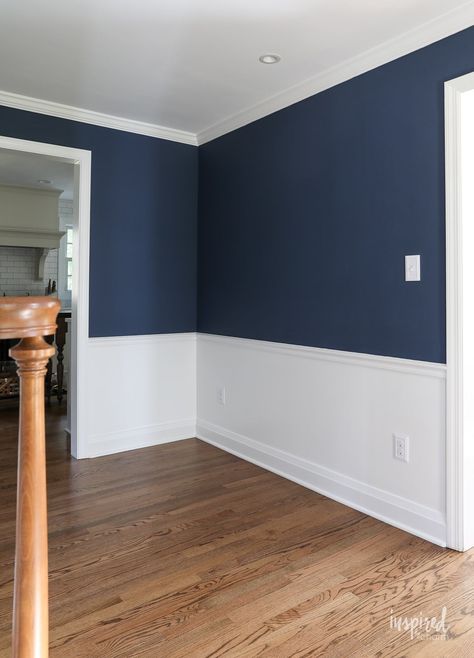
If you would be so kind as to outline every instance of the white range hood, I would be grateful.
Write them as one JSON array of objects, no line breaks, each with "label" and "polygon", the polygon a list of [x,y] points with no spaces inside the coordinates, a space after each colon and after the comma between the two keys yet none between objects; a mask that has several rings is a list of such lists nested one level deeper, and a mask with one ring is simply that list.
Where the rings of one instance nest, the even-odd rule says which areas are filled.
[{"label": "white range hood", "polygon": [[38,279],[44,279],[44,263],[49,250],[59,248],[60,241],[65,233],[59,230],[59,215],[58,211],[59,197],[62,192],[58,190],[47,190],[25,187],[0,185],[0,246],[21,247],[34,248],[37,253],[37,270],[36,275]]},{"label": "white range hood", "polygon": [[42,230],[30,227],[19,228],[3,227],[0,226],[0,246],[29,247],[45,249],[54,249],[59,248],[59,244],[61,239],[65,233],[64,231],[56,231]]}]

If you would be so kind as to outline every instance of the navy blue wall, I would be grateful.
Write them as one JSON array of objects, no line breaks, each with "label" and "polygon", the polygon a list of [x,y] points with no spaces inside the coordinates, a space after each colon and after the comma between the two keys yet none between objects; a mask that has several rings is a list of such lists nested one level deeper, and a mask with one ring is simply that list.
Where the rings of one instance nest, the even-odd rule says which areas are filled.
[{"label": "navy blue wall", "polygon": [[[198,330],[205,332],[439,362],[445,361],[444,146],[443,82],[474,70],[474,27],[351,80],[204,145],[199,150],[199,269]],[[404,254],[419,254],[422,260],[422,282],[404,283]]]},{"label": "navy blue wall", "polygon": [[197,205],[198,156],[196,147],[12,109],[0,107],[0,135],[92,150],[90,305],[90,335],[106,336],[196,331]]}]

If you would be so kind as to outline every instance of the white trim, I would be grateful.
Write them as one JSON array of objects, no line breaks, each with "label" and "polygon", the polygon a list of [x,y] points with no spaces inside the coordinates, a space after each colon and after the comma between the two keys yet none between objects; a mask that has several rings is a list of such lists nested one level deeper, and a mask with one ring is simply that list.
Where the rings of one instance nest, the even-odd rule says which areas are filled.
[{"label": "white trim", "polygon": [[397,37],[387,41],[309,79],[206,128],[198,133],[197,140],[200,145],[316,94],[359,75],[403,56],[469,27],[474,24],[474,2],[470,1],[457,8],[438,17]]},{"label": "white trim", "polygon": [[196,426],[195,417],[176,421],[166,422],[141,427],[133,428],[122,431],[117,431],[101,434],[91,435],[89,439],[88,452],[87,456],[92,458],[136,449],[143,448],[195,437],[196,433]]},{"label": "white trim", "polygon": [[70,358],[71,411],[71,452],[74,457],[79,458],[84,455],[87,449],[86,428],[88,409],[87,391],[88,387],[88,348],[89,326],[89,287],[90,265],[89,259],[90,239],[91,151],[71,150],[76,152],[76,166],[74,172],[74,219],[76,234],[73,246],[73,257],[74,261],[72,295],[71,293],[72,320],[71,324],[72,334]]},{"label": "white trim", "polygon": [[463,491],[462,422],[463,418],[462,389],[462,242],[460,214],[461,202],[460,177],[460,150],[459,146],[460,132],[460,94],[455,85],[449,82],[445,84],[445,119],[446,123],[445,146],[446,190],[446,346],[447,354],[446,411],[446,499],[447,521],[447,543],[450,548],[462,551],[463,541],[462,503]]},{"label": "white trim", "polygon": [[445,83],[445,164],[446,186],[446,323],[447,339],[446,462],[447,543],[449,547],[458,550],[465,550],[464,525],[464,463],[463,410],[463,279],[462,216],[461,163],[461,97],[463,92],[474,89],[474,72]]},{"label": "white trim", "polygon": [[408,532],[441,546],[445,546],[445,519],[442,513],[391,493],[374,487],[290,453],[264,444],[198,418],[197,425],[197,437],[202,440],[319,493]]},{"label": "white trim", "polygon": [[193,332],[177,332],[179,333],[156,334],[133,335],[102,337],[89,337],[89,343],[91,347],[103,347],[131,345],[135,346],[147,344],[154,344],[162,342],[196,342],[197,334]]},{"label": "white trim", "polygon": [[37,113],[76,121],[80,122],[148,136],[196,146],[197,142],[196,134],[189,132],[116,116],[45,100],[30,97],[5,91],[0,91],[0,105]]},{"label": "white trim", "polygon": [[365,367],[391,370],[442,379],[446,378],[446,366],[442,364],[393,357],[342,351],[331,349],[273,342],[260,340],[241,338],[210,334],[198,333],[199,340],[222,343],[235,348],[239,347],[252,348],[290,356],[300,356],[304,358],[309,358]]}]

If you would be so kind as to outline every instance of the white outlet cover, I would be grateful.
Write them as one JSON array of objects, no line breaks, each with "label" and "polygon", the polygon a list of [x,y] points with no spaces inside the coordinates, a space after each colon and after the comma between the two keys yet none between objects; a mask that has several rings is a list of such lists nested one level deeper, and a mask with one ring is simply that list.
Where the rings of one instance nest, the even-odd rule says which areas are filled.
[{"label": "white outlet cover", "polygon": [[409,436],[397,434],[393,434],[393,455],[395,459],[408,463],[410,455],[409,452]]}]

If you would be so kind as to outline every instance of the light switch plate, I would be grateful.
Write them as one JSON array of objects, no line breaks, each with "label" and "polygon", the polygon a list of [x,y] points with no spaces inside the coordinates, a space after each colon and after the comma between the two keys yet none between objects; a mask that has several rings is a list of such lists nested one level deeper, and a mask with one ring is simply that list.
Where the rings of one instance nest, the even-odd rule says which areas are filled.
[{"label": "light switch plate", "polygon": [[420,255],[405,255],[405,281],[420,281],[421,277],[420,262]]}]

